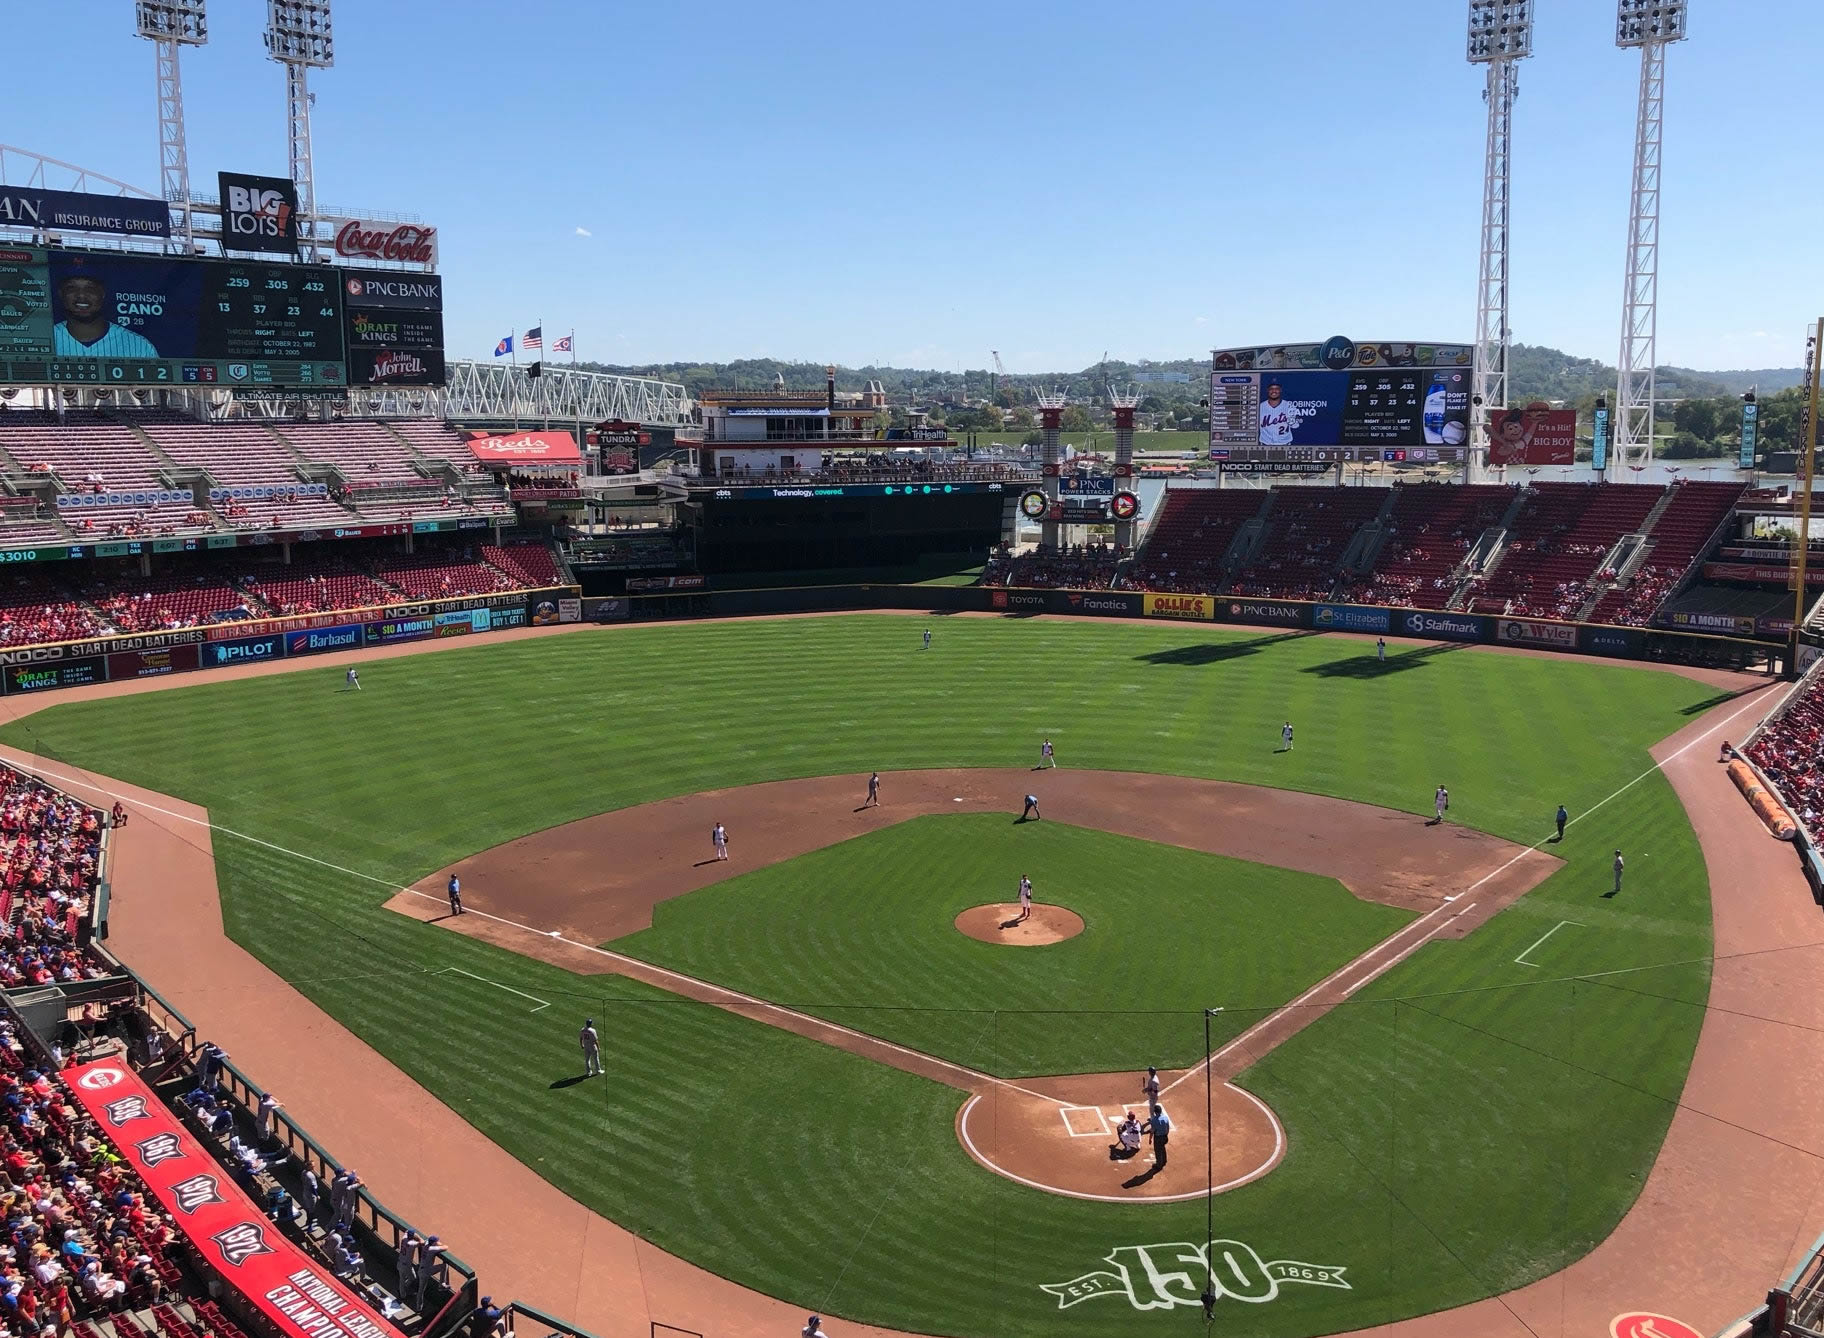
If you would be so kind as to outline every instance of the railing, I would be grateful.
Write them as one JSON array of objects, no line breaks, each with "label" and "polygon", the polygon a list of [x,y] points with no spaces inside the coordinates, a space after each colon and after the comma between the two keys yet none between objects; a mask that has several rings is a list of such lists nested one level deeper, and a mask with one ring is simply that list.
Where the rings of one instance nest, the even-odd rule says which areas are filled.
[{"label": "railing", "polygon": [[897,470],[868,469],[824,470],[809,472],[753,471],[743,468],[720,474],[680,474],[675,476],[689,487],[715,487],[733,484],[766,486],[806,484],[916,484],[946,482],[1039,482],[1041,475],[1035,470],[1007,465],[948,465],[919,469]]},{"label": "railing", "polygon": [[509,1303],[506,1309],[507,1331],[516,1338],[532,1338],[532,1334],[519,1330],[518,1321],[522,1318],[533,1322],[533,1327],[543,1329],[550,1338],[597,1338],[592,1332],[560,1319],[529,1305],[516,1300]]}]

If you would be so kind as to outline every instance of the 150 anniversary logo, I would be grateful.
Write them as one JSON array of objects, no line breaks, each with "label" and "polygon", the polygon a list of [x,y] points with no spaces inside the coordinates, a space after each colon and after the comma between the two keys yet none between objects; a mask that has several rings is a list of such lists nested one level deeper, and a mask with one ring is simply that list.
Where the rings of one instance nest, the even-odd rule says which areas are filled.
[{"label": "150 anniversary logo", "polygon": [[1250,1245],[1232,1239],[1214,1239],[1205,1248],[1188,1242],[1116,1247],[1104,1259],[1113,1271],[1093,1271],[1066,1283],[1041,1284],[1041,1290],[1057,1298],[1060,1310],[1098,1297],[1121,1297],[1137,1310],[1200,1306],[1204,1287],[1213,1285],[1216,1296],[1256,1305],[1276,1300],[1282,1284],[1301,1284],[1350,1290],[1343,1266],[1321,1266],[1294,1260],[1264,1261]]}]

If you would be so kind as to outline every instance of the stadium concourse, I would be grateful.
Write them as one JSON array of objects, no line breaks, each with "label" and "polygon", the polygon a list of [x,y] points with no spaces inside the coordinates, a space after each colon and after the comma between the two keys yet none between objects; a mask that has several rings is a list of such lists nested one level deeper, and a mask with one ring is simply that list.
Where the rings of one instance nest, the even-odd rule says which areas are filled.
[{"label": "stadium concourse", "polygon": [[[1395,606],[1641,627],[1663,624],[1677,598],[1700,587],[1708,554],[1740,537],[1730,533],[1746,484],[1679,480],[1669,485],[1533,482],[1526,485],[1399,483],[1390,486],[1170,487],[1145,543],[1133,554],[1094,544],[1061,550],[991,556],[982,581],[1008,587],[1120,589]],[[1720,579],[1745,587],[1767,584],[1764,564],[1720,571]],[[1702,600],[1683,611],[1676,625],[1707,628]]]},{"label": "stadium concourse", "polygon": [[[1,1282],[23,1313],[68,1304],[76,1338],[231,1338],[290,1330],[219,1278],[154,1188],[110,1151],[90,1086],[114,1095],[125,1060],[175,1129],[217,1164],[226,1197],[249,1191],[250,1220],[276,1224],[288,1261],[348,1290],[347,1305],[372,1305],[381,1336],[445,1305],[478,1317],[477,1336],[496,1322],[461,1260],[438,1253],[420,1296],[417,1269],[400,1270],[393,1255],[414,1222],[429,1223],[491,1285],[608,1338],[643,1338],[655,1322],[721,1338],[795,1332],[803,1313],[668,1255],[570,1200],[409,1079],[229,939],[221,928],[209,813],[179,800],[11,752],[0,782],[0,832],[10,833],[8,888],[37,886],[69,916],[40,915],[39,938],[11,943],[0,960],[20,966],[52,946],[72,968],[121,978],[116,955],[164,994],[139,985],[76,1018],[51,1050],[14,1014],[0,1030],[0,1092],[6,1093],[7,1174],[33,1204],[26,1239],[75,1236],[62,1264],[0,1263]],[[1752,1214],[1693,1213],[1688,1205],[1726,1201],[1746,1186],[1810,1182],[1812,1127],[1806,1066],[1791,1062],[1785,1032],[1752,1021],[1770,1009],[1796,1019],[1824,1005],[1824,982],[1782,970],[1776,949],[1815,942],[1814,910],[1788,854],[1754,824],[1715,762],[1718,737],[1739,733],[1774,706],[1779,690],[1742,674],[1664,667],[1728,695],[1653,751],[1698,832],[1713,886],[1716,961],[1712,1001],[1678,1111],[1641,1197],[1611,1237],[1562,1272],[1495,1299],[1370,1331],[1385,1338],[1518,1338],[1595,1333],[1655,1295],[1679,1294],[1690,1318],[1712,1329],[1754,1303],[1769,1280],[1806,1262],[1809,1237],[1769,1202]],[[86,940],[83,898],[93,892],[103,830],[114,901],[108,952]],[[300,1173],[308,1166],[328,1187],[339,1168],[331,1154],[369,1169],[353,1194],[325,1189],[305,1216]],[[280,1109],[246,1074],[294,1074]],[[72,689],[69,699],[162,689],[149,682]],[[356,651],[363,660],[449,649],[447,644]],[[518,1313],[521,1331],[564,1328],[537,1310]],[[7,697],[0,716],[17,720],[45,703]],[[131,819],[109,829],[101,807],[120,799]],[[621,635],[574,626],[508,635]],[[268,663],[225,672],[254,675],[289,672],[294,666]],[[883,1330],[831,1321],[831,1333],[877,1335]],[[310,1073],[339,1075],[335,1083],[297,1080]]]}]

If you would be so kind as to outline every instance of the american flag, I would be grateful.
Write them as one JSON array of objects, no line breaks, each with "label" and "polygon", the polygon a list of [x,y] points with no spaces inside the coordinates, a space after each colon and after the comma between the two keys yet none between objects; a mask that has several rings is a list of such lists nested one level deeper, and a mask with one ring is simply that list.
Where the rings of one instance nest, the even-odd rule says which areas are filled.
[{"label": "american flag", "polygon": [[573,335],[566,335],[555,340],[552,347],[552,351],[573,351]]},{"label": "american flag", "polygon": [[542,349],[542,327],[534,327],[526,332],[521,342],[521,348],[528,350]]}]

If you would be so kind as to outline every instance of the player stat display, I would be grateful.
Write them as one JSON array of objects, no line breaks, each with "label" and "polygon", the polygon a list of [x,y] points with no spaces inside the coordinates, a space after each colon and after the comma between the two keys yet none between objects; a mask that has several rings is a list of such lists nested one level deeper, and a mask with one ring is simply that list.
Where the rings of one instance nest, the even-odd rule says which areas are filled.
[{"label": "player stat display", "polygon": [[0,382],[143,386],[199,384],[343,387],[347,382],[340,283],[333,269],[303,265],[92,253],[36,248],[0,248]]},{"label": "player stat display", "polygon": [[1340,337],[1318,344],[1222,350],[1213,355],[1210,402],[1211,457],[1216,460],[1343,460],[1449,461],[1462,460],[1468,439],[1473,354],[1467,346],[1411,343],[1362,344]]}]

